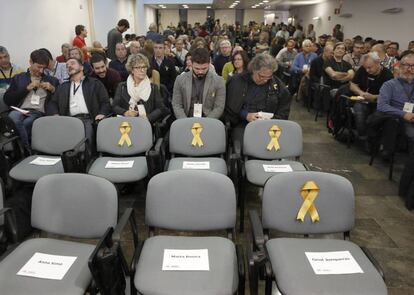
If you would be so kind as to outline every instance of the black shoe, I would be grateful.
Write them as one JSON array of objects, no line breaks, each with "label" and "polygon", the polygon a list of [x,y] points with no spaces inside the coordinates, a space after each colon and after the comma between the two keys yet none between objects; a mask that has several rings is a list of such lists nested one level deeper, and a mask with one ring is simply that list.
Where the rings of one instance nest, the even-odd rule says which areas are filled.
[{"label": "black shoe", "polygon": [[414,198],[407,197],[405,200],[405,207],[410,211],[414,209]]}]

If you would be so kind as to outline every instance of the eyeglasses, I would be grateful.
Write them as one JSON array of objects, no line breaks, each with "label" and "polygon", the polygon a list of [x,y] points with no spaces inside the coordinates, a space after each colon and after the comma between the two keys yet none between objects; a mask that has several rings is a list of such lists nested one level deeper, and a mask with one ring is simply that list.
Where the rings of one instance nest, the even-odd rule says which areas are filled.
[{"label": "eyeglasses", "polygon": [[401,63],[401,66],[402,68],[414,70],[414,64],[411,64]]},{"label": "eyeglasses", "polygon": [[146,66],[137,66],[135,67],[132,68],[138,70],[142,71],[146,71],[148,67]]}]

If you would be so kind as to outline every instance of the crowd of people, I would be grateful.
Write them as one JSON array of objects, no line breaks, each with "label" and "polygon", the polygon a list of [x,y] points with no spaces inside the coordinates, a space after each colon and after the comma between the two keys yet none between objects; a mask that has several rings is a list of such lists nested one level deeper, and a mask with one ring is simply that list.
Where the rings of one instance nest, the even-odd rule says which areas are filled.
[{"label": "crowd of people", "polygon": [[[339,24],[334,27],[332,33],[317,36],[312,23],[304,30],[301,25],[271,24],[228,25],[209,18],[202,24],[180,24],[163,29],[152,23],[146,35],[124,34],[129,28],[128,20],[122,19],[108,32],[107,47],[95,40],[90,48],[85,43],[89,33],[84,25],[76,25],[72,44],[62,44],[62,54],[54,58],[47,48],[35,49],[30,55],[30,65],[27,70],[14,64],[6,47],[0,45],[0,94],[11,109],[9,115],[15,124],[27,152],[31,153],[30,140],[33,121],[44,115],[74,116],[84,120],[88,138],[94,138],[92,125],[108,116],[137,116],[147,118],[152,124],[169,116],[173,119],[198,116],[215,118],[230,122],[235,130],[243,130],[248,122],[263,119],[263,113],[270,113],[272,118],[288,119],[292,97],[328,115],[327,127],[338,138],[346,119],[351,121],[353,125],[352,137],[364,143],[371,152],[377,144],[386,160],[394,151],[399,135],[406,134],[410,153],[414,152],[414,41],[410,42],[406,51],[399,47],[399,43],[391,40],[377,40],[359,35],[346,39]],[[232,136],[240,136],[241,132],[234,132]]]}]

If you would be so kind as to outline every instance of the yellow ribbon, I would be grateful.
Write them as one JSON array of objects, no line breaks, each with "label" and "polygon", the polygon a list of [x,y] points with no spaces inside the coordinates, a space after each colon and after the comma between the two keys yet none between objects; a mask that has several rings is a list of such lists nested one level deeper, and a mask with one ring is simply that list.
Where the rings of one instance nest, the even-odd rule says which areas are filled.
[{"label": "yellow ribbon", "polygon": [[300,193],[303,199],[304,200],[300,209],[297,215],[297,220],[301,220],[303,223],[306,213],[308,212],[311,218],[312,222],[315,222],[320,220],[320,218],[316,208],[314,204],[313,204],[320,190],[317,184],[313,181],[307,181],[303,186]]},{"label": "yellow ribbon", "polygon": [[281,130],[277,125],[273,125],[269,130],[269,135],[271,139],[268,145],[267,146],[267,150],[271,151],[273,147],[277,152],[280,148],[280,144],[279,146],[278,140],[280,136],[282,131]]},{"label": "yellow ribbon", "polygon": [[201,124],[199,123],[194,123],[191,129],[191,131],[193,135],[192,143],[190,143],[194,146],[197,146],[202,147],[203,145],[203,143],[201,139],[200,135],[203,129]]},{"label": "yellow ribbon", "polygon": [[121,137],[119,141],[118,140],[118,145],[121,146],[126,142],[129,148],[132,144],[131,140],[129,136],[130,135],[128,135],[131,130],[131,125],[127,122],[122,122],[119,128],[120,134],[121,132]]}]

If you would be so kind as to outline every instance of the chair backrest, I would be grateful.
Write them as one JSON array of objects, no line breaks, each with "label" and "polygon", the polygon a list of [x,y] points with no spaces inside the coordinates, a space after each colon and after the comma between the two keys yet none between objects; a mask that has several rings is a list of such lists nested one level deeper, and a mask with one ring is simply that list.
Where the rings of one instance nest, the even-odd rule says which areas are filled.
[{"label": "chair backrest", "polygon": [[[112,154],[114,155],[127,156],[143,153],[150,149],[153,142],[151,125],[148,120],[137,117],[113,117],[102,120],[99,124],[97,130],[97,148],[98,152],[102,152]],[[128,142],[122,139],[123,133],[121,133],[121,124],[128,123],[130,126],[130,130],[127,134],[131,142],[131,146],[128,146]]]},{"label": "chair backrest", "polygon": [[[83,122],[77,118],[65,116],[45,116],[47,117],[42,117],[35,120],[32,127],[32,149],[36,151],[52,155],[59,155],[64,152],[73,149],[85,136],[85,128]],[[84,146],[80,149],[83,150]]]},{"label": "chair backrest", "polygon": [[[302,135],[302,130],[299,124],[295,122],[287,120],[258,120],[248,124],[245,129],[243,140],[243,155],[261,159],[279,159],[291,157],[298,157],[302,155],[303,148]],[[280,135],[277,139],[280,149],[276,150],[273,146],[269,151],[267,148],[272,139],[269,134],[270,130],[274,125],[280,128]]]},{"label": "chair backrest", "polygon": [[[209,118],[193,118],[187,118],[175,120],[172,124],[170,129],[169,144],[169,148],[170,152],[188,156],[205,156],[223,154],[226,150],[226,133],[224,124],[220,120]],[[194,136],[192,132],[192,128],[194,123],[198,123],[202,126],[202,130],[199,136],[203,144],[201,147],[198,145],[192,145],[192,143]]]},{"label": "chair backrest", "polygon": [[116,188],[112,183],[105,179],[90,175],[84,174],[67,173],[65,174],[53,174],[44,176],[37,181],[33,192],[31,222],[33,227],[47,232],[81,238],[99,238],[104,234],[108,227],[115,227],[117,223],[118,207],[118,197]]},{"label": "chair backrest", "polygon": [[0,89],[0,113],[2,113],[6,112],[10,109],[8,105],[7,106],[5,102],[4,101],[4,93],[6,92],[1,92],[4,90]]},{"label": "chair backrest", "polygon": [[203,231],[234,228],[236,223],[236,199],[234,186],[231,180],[227,176],[214,172],[197,170],[199,171],[175,170],[158,174],[149,181],[146,200],[146,224],[153,227],[168,229],[190,231]]},{"label": "chair backrest", "polygon": [[[4,207],[5,191],[5,189],[4,184],[2,179],[0,177],[0,209],[3,209]],[[0,225],[1,227],[4,223],[4,215],[0,215]]]},{"label": "chair backrest", "polygon": [[[267,181],[265,185],[263,195],[262,220],[264,228],[273,229],[287,233],[304,234],[321,234],[347,232],[353,228],[355,219],[354,206],[354,192],[352,184],[342,176],[327,173],[310,171],[302,171],[300,172],[282,173],[274,176]],[[313,181],[319,187],[319,191],[313,203],[319,216],[320,220],[312,223],[309,211],[306,214],[303,222],[297,219],[298,213],[304,202],[301,192],[304,184],[309,181]]]}]

